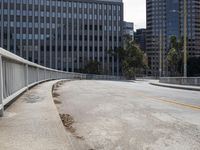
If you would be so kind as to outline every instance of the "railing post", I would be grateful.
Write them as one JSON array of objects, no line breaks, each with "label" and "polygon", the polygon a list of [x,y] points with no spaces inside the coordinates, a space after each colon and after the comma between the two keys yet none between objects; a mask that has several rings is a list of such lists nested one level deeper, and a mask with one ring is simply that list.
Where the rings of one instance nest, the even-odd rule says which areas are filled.
[{"label": "railing post", "polygon": [[37,82],[39,82],[39,68],[37,66]]},{"label": "railing post", "polygon": [[3,99],[3,66],[2,61],[2,57],[0,54],[0,117],[4,116],[3,115],[4,110]]},{"label": "railing post", "polygon": [[28,64],[26,64],[26,85],[28,91],[29,80],[28,71]]},{"label": "railing post", "polygon": [[56,75],[56,79],[59,79],[59,72],[57,72]]},{"label": "railing post", "polygon": [[45,75],[44,79],[45,78],[44,80],[47,80],[46,73],[46,69],[44,69]]}]

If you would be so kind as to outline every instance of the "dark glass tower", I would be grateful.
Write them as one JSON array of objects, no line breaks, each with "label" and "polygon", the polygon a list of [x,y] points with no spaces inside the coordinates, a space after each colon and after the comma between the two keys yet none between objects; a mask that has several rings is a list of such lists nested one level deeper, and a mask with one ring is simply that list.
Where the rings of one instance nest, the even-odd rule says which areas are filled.
[{"label": "dark glass tower", "polygon": [[118,47],[122,47],[123,25],[123,5],[122,0],[0,0],[0,46],[24,58],[36,63],[52,68],[67,71],[79,71],[91,60],[100,62],[104,71],[105,69],[107,73],[115,75],[119,74],[119,65],[118,58],[108,55],[108,50],[112,49],[114,50]]},{"label": "dark glass tower", "polygon": [[146,52],[146,29],[137,29],[135,33],[134,34],[134,38],[135,42],[139,45],[142,51]]},{"label": "dark glass tower", "polygon": [[166,0],[166,28],[167,44],[167,48],[169,48],[170,37],[172,36],[176,36],[177,39],[179,39],[179,0]]},{"label": "dark glass tower", "polygon": [[[160,61],[159,56],[160,48],[161,46],[163,51],[162,60],[162,65],[163,71],[166,71],[167,69],[165,61],[169,48],[170,36],[176,36],[178,40],[183,37],[183,0],[146,0],[147,12],[147,23],[146,44],[146,48],[148,56],[150,70],[149,68],[149,75],[158,76],[159,74],[159,63]],[[187,19],[188,25],[187,32],[188,30],[187,44],[187,48],[189,52],[189,56],[200,56],[200,19],[200,0],[187,0]],[[165,74],[166,76],[166,72],[162,72]]]},{"label": "dark glass tower", "polygon": [[[189,56],[194,57],[200,57],[200,0],[187,0],[187,40],[187,48]],[[183,0],[180,0],[180,33],[181,37],[183,36],[183,32],[184,28],[183,23],[184,25],[183,7]]]},{"label": "dark glass tower", "polygon": [[160,36],[161,34],[163,38],[164,37],[162,41],[163,49],[167,49],[165,48],[166,44],[166,17],[167,19],[166,12],[166,0],[148,0],[146,1],[147,11],[147,21],[146,40],[146,49],[148,56],[149,65],[150,69],[148,73],[150,75],[158,76],[159,74],[159,59],[160,41]]}]

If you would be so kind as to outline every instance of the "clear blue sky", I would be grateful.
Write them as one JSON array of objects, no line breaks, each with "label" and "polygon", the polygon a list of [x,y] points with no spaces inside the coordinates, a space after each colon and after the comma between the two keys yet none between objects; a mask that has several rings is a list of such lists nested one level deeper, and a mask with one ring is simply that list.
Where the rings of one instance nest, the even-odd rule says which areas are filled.
[{"label": "clear blue sky", "polygon": [[123,0],[124,4],[124,20],[127,21],[134,22],[135,26],[135,29],[141,28],[145,28],[146,26],[146,0]]}]

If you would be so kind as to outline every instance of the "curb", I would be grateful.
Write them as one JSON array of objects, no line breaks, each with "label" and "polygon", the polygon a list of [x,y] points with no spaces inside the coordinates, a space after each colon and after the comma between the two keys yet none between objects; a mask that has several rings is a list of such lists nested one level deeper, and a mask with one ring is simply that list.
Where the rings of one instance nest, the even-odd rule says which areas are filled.
[{"label": "curb", "polygon": [[52,101],[54,105],[53,107],[56,109],[56,112],[59,119],[59,122],[63,128],[63,132],[66,134],[66,138],[68,139],[70,147],[70,149],[75,150],[76,150],[74,147],[73,142],[72,144],[72,139],[70,137],[67,133],[63,124],[62,120],[61,120],[59,112],[57,107],[54,101],[53,92],[55,88],[56,85],[57,87],[57,84],[64,81],[64,82],[67,81],[65,82],[69,81],[73,81],[70,79],[59,79],[61,80],[56,80],[54,84],[52,85],[51,90],[51,95]]},{"label": "curb", "polygon": [[179,86],[167,84],[156,83],[150,82],[149,84],[156,86],[164,87],[178,89],[187,90],[196,91],[200,91],[200,86],[199,88],[197,87],[198,88],[193,87]]}]

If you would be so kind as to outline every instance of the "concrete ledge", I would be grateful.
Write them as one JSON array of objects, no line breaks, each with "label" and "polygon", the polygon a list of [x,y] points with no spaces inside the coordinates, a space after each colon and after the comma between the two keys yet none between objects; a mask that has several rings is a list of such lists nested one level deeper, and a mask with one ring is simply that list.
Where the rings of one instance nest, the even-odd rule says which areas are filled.
[{"label": "concrete ledge", "polygon": [[4,111],[4,117],[0,118],[0,149],[11,150],[69,150],[73,150],[73,145],[71,144],[71,140],[67,134],[60,118],[56,107],[53,101],[52,94],[52,87],[58,80],[54,81],[46,82],[37,86],[26,92],[21,96],[11,105]]},{"label": "concrete ledge", "polygon": [[171,84],[161,83],[158,81],[151,81],[150,84],[152,85],[164,87],[173,88],[178,89],[189,90],[196,91],[200,91],[200,87],[198,86],[187,86],[183,85]]},{"label": "concrete ledge", "polygon": [[188,86],[200,86],[200,77],[161,77],[160,79],[160,83],[169,84],[183,85]]}]

